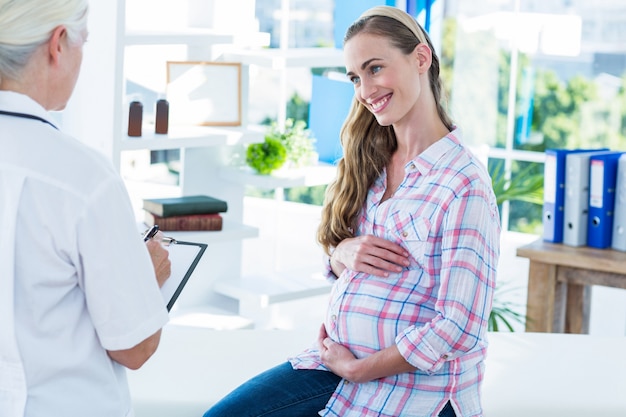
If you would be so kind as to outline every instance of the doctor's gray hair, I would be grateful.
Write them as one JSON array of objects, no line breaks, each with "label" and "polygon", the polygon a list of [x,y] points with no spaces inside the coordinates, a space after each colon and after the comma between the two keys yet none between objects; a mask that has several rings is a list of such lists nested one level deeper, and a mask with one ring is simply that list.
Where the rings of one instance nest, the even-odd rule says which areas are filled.
[{"label": "doctor's gray hair", "polygon": [[55,28],[59,26],[65,26],[69,42],[79,42],[82,36],[81,32],[86,30],[87,20],[88,0],[0,0],[0,78],[18,79],[21,71],[28,62],[35,50],[41,45],[48,41]]}]

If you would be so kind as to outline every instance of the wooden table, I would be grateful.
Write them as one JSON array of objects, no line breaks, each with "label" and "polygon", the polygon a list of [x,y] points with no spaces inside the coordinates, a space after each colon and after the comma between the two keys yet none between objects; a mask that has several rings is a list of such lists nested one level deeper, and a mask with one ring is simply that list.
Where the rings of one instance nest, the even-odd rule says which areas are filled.
[{"label": "wooden table", "polygon": [[626,253],[609,249],[598,249],[587,247],[573,247],[561,244],[555,244],[538,240],[517,249],[517,256],[530,259],[528,287],[526,332],[578,333],[589,333],[589,318],[591,286],[596,285],[626,289]]}]

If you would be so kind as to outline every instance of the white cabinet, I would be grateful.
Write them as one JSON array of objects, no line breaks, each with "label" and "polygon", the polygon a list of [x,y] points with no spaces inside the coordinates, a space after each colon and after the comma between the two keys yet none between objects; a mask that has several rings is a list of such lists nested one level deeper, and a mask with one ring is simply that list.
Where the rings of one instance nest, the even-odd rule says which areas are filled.
[{"label": "white cabinet", "polygon": [[[325,294],[330,291],[330,284],[321,277],[321,249],[317,252],[300,253],[303,258],[313,258],[315,267],[290,269],[283,269],[278,261],[274,270],[243,276],[237,279],[219,281],[213,289],[217,292],[231,298],[238,300],[241,314],[256,317],[258,322],[271,326],[272,317],[281,313],[272,309],[281,303]],[[281,72],[282,81],[278,93],[281,97],[279,101],[284,105],[287,100],[286,93],[283,89],[288,68],[299,67],[312,68],[343,67],[343,54],[341,50],[330,48],[294,48],[286,49],[226,50],[218,59],[229,62],[241,62],[245,74],[250,73],[253,66],[259,66]],[[267,190],[279,190],[291,187],[325,185],[331,182],[336,174],[336,168],[331,164],[320,163],[314,166],[289,170],[278,170],[270,176],[255,175],[250,168],[225,166],[220,169],[220,177],[235,184],[244,184]],[[280,216],[284,216],[277,201],[277,206],[271,215],[275,217],[274,225],[284,221]],[[278,247],[281,242],[275,242],[274,248],[265,248],[269,256],[281,258]],[[301,236],[301,239],[315,239],[314,234]],[[281,117],[285,117],[285,112],[279,110],[279,123]],[[278,235],[274,239],[279,240],[287,237]]]},{"label": "white cabinet", "polygon": [[[329,183],[334,175],[334,167],[323,165],[272,177],[261,177],[247,170],[228,166],[233,151],[242,145],[263,140],[264,130],[248,128],[246,112],[249,65],[260,65],[280,71],[288,66],[322,67],[343,65],[340,51],[327,49],[285,50],[257,49],[269,43],[269,35],[254,32],[255,23],[248,18],[254,15],[254,0],[244,0],[245,10],[237,11],[235,23],[229,25],[225,7],[232,7],[232,0],[190,0],[179,2],[164,0],[92,0],[90,4],[89,41],[86,46],[81,75],[72,99],[62,117],[63,129],[109,156],[120,170],[127,155],[154,150],[181,149],[180,185],[176,190],[179,195],[206,194],[226,200],[230,206],[224,216],[224,230],[220,232],[194,232],[181,234],[185,239],[207,242],[209,247],[188,286],[179,299],[179,309],[193,309],[195,319],[214,321],[221,313],[214,314],[213,306],[231,313],[253,309],[242,307],[243,300],[271,303],[321,293],[317,280],[312,290],[306,282],[301,286],[295,281],[296,288],[283,280],[277,284],[274,276],[262,277],[253,282],[241,276],[242,254],[242,239],[257,237],[260,231],[242,224],[245,185],[252,185],[266,189]],[[141,138],[127,137],[128,98],[125,91],[130,62],[137,63],[135,51],[143,49],[164,50],[173,45],[183,51],[184,57],[177,55],[173,60],[205,61],[217,59],[242,63],[242,87],[243,123],[241,127],[178,127],[170,124],[169,135],[154,135],[152,125],[145,124]],[[173,6],[202,9],[203,13],[188,15],[189,27],[165,23],[156,29],[148,27],[127,28],[127,6],[132,3],[143,3],[147,10]],[[135,204],[140,199],[157,195],[140,195],[153,185],[140,183],[130,188]],[[165,73],[165,61],[143,70],[142,77],[155,78],[155,74]],[[248,327],[249,320],[235,317],[233,327]],[[145,101],[144,112],[155,103]]]},{"label": "white cabinet", "polygon": [[271,175],[258,175],[253,172],[251,168],[247,167],[226,166],[220,169],[220,177],[225,180],[232,182],[255,187],[260,189],[269,190],[279,188],[309,187],[328,184],[334,179],[336,172],[335,166],[324,163],[318,163],[317,165],[303,168],[276,171]]},{"label": "white cabinet", "polygon": [[278,70],[290,67],[325,68],[328,67],[342,67],[344,64],[343,51],[335,48],[293,48],[285,49],[273,48],[275,49],[239,50],[230,50],[223,53],[222,58],[226,61],[231,61],[240,62],[245,65],[257,65]]},{"label": "white cabinet", "polygon": [[[229,62],[238,62],[242,64],[244,74],[249,74],[253,65],[272,69],[281,72],[281,86],[285,81],[287,68],[301,67],[310,68],[329,68],[342,67],[344,60],[342,50],[334,48],[247,49],[237,49],[233,48],[224,52],[218,59]],[[225,167],[221,171],[222,177],[238,183],[243,183],[264,189],[287,188],[301,186],[311,186],[328,184],[335,177],[335,167],[329,164],[320,163],[315,166],[285,171],[281,170],[270,176],[264,176],[254,175],[250,169],[244,168]],[[277,91],[282,96],[280,100],[282,108],[286,105],[287,98],[285,91]],[[280,110],[279,113],[279,124],[281,121]]]},{"label": "white cabinet", "polygon": [[[217,232],[179,232],[171,234],[179,239],[206,242],[209,246],[173,310],[173,315],[180,322],[182,312],[189,313],[198,325],[198,316],[208,327],[223,328],[224,317],[230,324],[225,327],[249,327],[251,321],[244,318],[230,317],[238,311],[237,303],[214,292],[213,288],[217,280],[237,279],[240,275],[242,259],[242,239],[258,237],[258,229],[242,224],[244,184],[225,181],[220,175],[220,169],[227,164],[234,149],[244,144],[263,140],[263,130],[247,129],[245,116],[241,127],[177,126],[171,123],[168,135],[156,135],[147,115],[154,101],[144,100],[144,122],[141,138],[127,136],[129,98],[126,90],[128,74],[138,69],[130,66],[129,61],[137,66],[137,51],[162,52],[156,59],[147,56],[146,63],[157,65],[141,68],[146,79],[154,78],[155,73],[165,74],[166,60],[210,61],[225,47],[263,46],[269,44],[269,35],[248,30],[230,33],[223,27],[193,27],[209,17],[189,17],[190,27],[168,24],[157,30],[149,28],[131,29],[126,24],[127,12],[133,11],[132,4],[143,3],[143,7],[184,7],[195,3],[206,12],[216,12],[229,1],[199,1],[176,2],[133,0],[94,0],[91,5],[90,42],[85,53],[83,72],[72,106],[64,117],[64,124],[78,137],[91,138],[90,144],[109,155],[116,166],[124,173],[123,162],[134,154],[149,155],[149,151],[179,149],[181,158],[180,181],[176,191],[178,195],[207,194],[228,201],[228,210],[224,215],[224,230]],[[158,188],[146,183],[128,187],[133,203],[140,206],[143,198],[158,196]],[[166,79],[161,75],[162,86],[154,88],[155,94],[164,91]],[[176,45],[178,55],[171,57],[167,52],[172,45]],[[247,91],[243,89],[242,104],[245,108]],[[224,19],[213,16],[212,20],[223,23]],[[246,0],[254,10],[254,1]],[[239,22],[252,28],[251,22]]]}]

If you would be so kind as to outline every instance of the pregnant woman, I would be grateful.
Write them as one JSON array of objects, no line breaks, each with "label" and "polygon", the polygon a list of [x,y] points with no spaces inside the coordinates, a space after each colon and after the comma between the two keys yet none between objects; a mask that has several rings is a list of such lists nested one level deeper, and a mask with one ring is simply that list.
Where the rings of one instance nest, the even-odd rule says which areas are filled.
[{"label": "pregnant woman", "polygon": [[491,308],[499,255],[500,223],[494,193],[486,169],[463,144],[461,131],[455,126],[443,107],[438,58],[426,33],[411,16],[395,7],[381,6],[368,10],[348,29],[343,43],[347,76],[354,86],[354,102],[340,134],[345,156],[339,161],[337,179],[328,188],[317,238],[328,254],[327,273],[335,282],[316,346],[244,383],[207,412],[204,416],[322,416],[365,417],[482,416],[480,390],[487,347],[487,321]]}]

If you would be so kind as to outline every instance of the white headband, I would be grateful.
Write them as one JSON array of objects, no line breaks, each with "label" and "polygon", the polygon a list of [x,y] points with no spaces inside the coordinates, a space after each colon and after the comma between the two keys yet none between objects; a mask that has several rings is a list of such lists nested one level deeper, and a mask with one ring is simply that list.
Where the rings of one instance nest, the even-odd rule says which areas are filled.
[{"label": "white headband", "polygon": [[420,43],[428,44],[426,40],[426,36],[416,20],[407,13],[396,7],[388,6],[377,6],[367,10],[360,16],[359,20],[370,17],[379,16],[389,17],[398,21],[412,31]]}]

